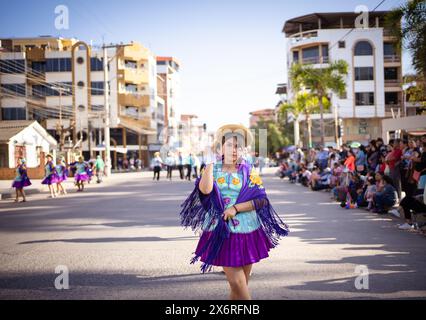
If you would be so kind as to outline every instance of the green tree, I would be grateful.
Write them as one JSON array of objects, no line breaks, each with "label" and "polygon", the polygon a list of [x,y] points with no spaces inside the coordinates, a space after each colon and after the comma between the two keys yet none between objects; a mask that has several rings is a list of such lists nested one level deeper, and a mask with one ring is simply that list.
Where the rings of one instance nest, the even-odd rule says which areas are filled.
[{"label": "green tree", "polygon": [[323,67],[314,67],[311,65],[293,64],[290,71],[290,80],[295,92],[299,92],[304,89],[309,90],[312,95],[317,97],[317,101],[319,105],[321,136],[321,144],[324,145],[325,130],[324,129],[324,120],[323,115],[325,106],[324,105],[324,98],[327,98],[328,94],[332,92],[341,95],[345,92],[345,79],[344,79],[348,72],[348,64],[343,60],[337,60]]},{"label": "green tree", "polygon": [[[385,25],[397,39],[396,45],[399,49],[406,48],[411,54],[413,67],[419,75],[426,77],[426,0],[410,0],[388,13],[385,18]],[[426,90],[426,83],[423,83],[424,90]]]},{"label": "green tree", "polygon": [[259,150],[259,129],[267,129],[267,153],[269,157],[274,156],[275,152],[279,151],[281,147],[290,143],[289,139],[286,135],[284,128],[274,121],[268,120],[260,119],[255,127],[254,125],[251,129],[255,129],[255,150]]},{"label": "green tree", "polygon": [[294,99],[290,102],[281,104],[279,109],[280,113],[285,114],[289,112],[294,116],[294,144],[297,145],[299,144],[299,124],[298,119],[299,115],[304,114],[305,116],[305,120],[306,132],[305,139],[306,139],[305,143],[308,147],[312,147],[311,121],[311,114],[315,113],[319,111],[318,105],[318,99],[310,94],[306,92],[299,92]]}]

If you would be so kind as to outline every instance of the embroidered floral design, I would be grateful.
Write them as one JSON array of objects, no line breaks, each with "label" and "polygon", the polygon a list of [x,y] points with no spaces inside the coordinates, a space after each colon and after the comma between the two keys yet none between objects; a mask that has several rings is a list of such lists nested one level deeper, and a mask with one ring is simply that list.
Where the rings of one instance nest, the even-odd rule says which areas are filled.
[{"label": "embroidered floral design", "polygon": [[258,186],[259,189],[263,189],[263,183],[261,178],[258,173],[255,169],[252,169],[250,175],[250,179],[249,186],[251,187]]},{"label": "embroidered floral design", "polygon": [[219,184],[223,184],[225,181],[225,177],[219,177],[217,180],[217,181]]},{"label": "embroidered floral design", "polygon": [[236,178],[233,178],[232,181],[233,186],[234,185],[238,185],[240,183],[240,179]]}]

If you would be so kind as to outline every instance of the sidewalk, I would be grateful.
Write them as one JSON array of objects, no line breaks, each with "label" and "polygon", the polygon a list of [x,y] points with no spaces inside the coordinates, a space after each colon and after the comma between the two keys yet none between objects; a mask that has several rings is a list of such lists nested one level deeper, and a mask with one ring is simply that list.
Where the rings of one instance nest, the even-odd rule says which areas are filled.
[{"label": "sidewalk", "polygon": [[[0,201],[6,199],[15,198],[15,189],[11,187],[13,180],[0,180]],[[114,173],[108,178],[104,177],[102,184],[108,184],[108,182],[118,179],[122,179],[125,175],[138,175],[144,177],[152,177],[152,171],[141,171],[137,172],[133,171]],[[41,184],[42,179],[31,179],[32,186],[25,187],[25,191],[26,195],[29,195],[43,193],[48,193],[48,186]],[[74,186],[74,177],[69,177],[64,183],[65,189],[72,189]],[[96,178],[95,175],[92,179],[92,183],[96,184]]]}]

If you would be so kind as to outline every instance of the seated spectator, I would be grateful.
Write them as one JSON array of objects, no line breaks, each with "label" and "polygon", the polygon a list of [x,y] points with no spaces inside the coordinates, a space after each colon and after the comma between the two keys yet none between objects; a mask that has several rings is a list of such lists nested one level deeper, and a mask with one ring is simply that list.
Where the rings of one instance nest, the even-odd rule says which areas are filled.
[{"label": "seated spectator", "polygon": [[332,171],[331,170],[332,175],[330,179],[330,187],[333,188],[338,185],[339,179],[341,174],[343,170],[342,166],[337,162],[333,164]]},{"label": "seated spectator", "polygon": [[320,169],[318,167],[314,167],[313,171],[312,169],[312,175],[311,173],[310,180],[308,182],[308,186],[312,188],[317,182],[320,178]]},{"label": "seated spectator", "polygon": [[323,190],[328,189],[330,189],[330,184],[332,175],[331,172],[330,168],[326,168],[322,174],[321,174],[319,179],[317,180],[315,184],[311,184],[311,187],[313,191]]},{"label": "seated spectator", "polygon": [[312,172],[307,169],[307,168],[303,166],[301,169],[299,177],[299,183],[300,183],[304,186],[308,186],[309,182],[311,179]]},{"label": "seated spectator", "polygon": [[396,204],[397,198],[397,194],[395,189],[392,184],[392,179],[388,176],[384,175],[379,183],[377,191],[374,196],[374,200],[375,208],[374,212],[380,214],[386,214],[390,208]]},{"label": "seated spectator", "polygon": [[420,213],[426,213],[426,193],[415,196],[406,197],[401,200],[400,205],[403,209],[404,215],[406,221],[403,225],[399,225],[399,229],[405,230],[414,228],[412,220],[412,215]]}]

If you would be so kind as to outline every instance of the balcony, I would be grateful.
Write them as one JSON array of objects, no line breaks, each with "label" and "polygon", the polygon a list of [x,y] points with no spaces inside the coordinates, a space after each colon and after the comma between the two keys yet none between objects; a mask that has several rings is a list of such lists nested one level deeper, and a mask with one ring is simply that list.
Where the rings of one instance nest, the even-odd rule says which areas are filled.
[{"label": "balcony", "polygon": [[122,105],[138,107],[148,107],[150,104],[150,99],[149,95],[145,95],[134,93],[120,93],[119,96],[119,104]]},{"label": "balcony", "polygon": [[385,104],[385,116],[388,117],[392,117],[392,110],[395,116],[396,115],[397,115],[399,109],[400,114],[403,115],[403,110],[404,112],[402,105],[398,104]]},{"label": "balcony", "polygon": [[385,79],[384,84],[385,82],[385,87],[401,87],[401,80],[397,79]]},{"label": "balcony", "polygon": [[398,55],[384,55],[384,60],[385,64],[387,62],[393,63],[391,62],[399,62],[401,61],[401,57]]},{"label": "balcony", "polygon": [[318,36],[318,31],[316,30],[310,30],[308,31],[301,32],[291,35],[289,38],[292,45],[297,44],[302,41],[305,40],[313,40],[317,38]]},{"label": "balcony", "polygon": [[[301,60],[302,64],[316,64],[329,63],[329,58],[330,57],[326,56],[321,57],[318,56],[314,57],[304,58]],[[298,63],[300,61],[293,61],[294,63]]]},{"label": "balcony", "polygon": [[145,84],[149,83],[149,81],[148,72],[144,70],[139,69],[127,68],[123,68],[125,69],[120,69],[117,71],[119,79],[124,81],[136,84],[147,83]]}]

